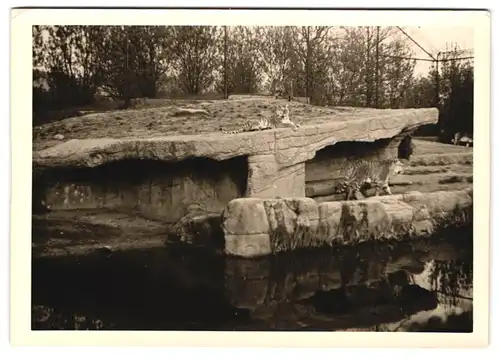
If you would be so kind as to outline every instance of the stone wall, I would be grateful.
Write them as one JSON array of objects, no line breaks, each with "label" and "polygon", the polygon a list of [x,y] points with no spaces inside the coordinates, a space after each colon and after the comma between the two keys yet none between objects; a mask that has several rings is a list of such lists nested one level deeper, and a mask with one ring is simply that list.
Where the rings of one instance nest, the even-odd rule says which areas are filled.
[{"label": "stone wall", "polygon": [[262,155],[258,156],[253,156],[249,157],[247,196],[262,198],[273,197],[277,196],[284,197],[292,196],[297,197],[305,196],[305,163],[299,163],[288,166],[281,167],[277,161],[274,155]]},{"label": "stone wall", "polygon": [[194,202],[210,202],[208,211],[221,211],[228,202],[239,197],[269,198],[278,197],[297,197],[312,196],[308,185],[316,186],[324,180],[330,181],[341,175],[345,162],[355,158],[384,158],[397,156],[397,136],[392,139],[383,139],[372,142],[342,142],[319,150],[314,158],[308,161],[295,163],[291,160],[286,164],[280,163],[275,154],[243,156],[221,161],[205,158],[198,158],[182,160],[178,162],[170,161],[138,160],[121,160],[103,164],[92,168],[70,167],[46,168],[44,177],[35,179],[36,187],[44,187],[43,196],[35,201],[44,201],[52,210],[73,209],[112,208],[127,211],[134,210],[149,218],[174,223],[186,214],[186,206]]},{"label": "stone wall", "polygon": [[145,160],[126,160],[109,163],[93,168],[66,168],[48,169],[34,179],[34,193],[39,195],[35,197],[39,202],[44,201],[51,210],[94,209],[110,208],[126,212],[134,211],[145,217],[170,223],[178,220],[185,215],[187,207],[194,203],[200,204],[209,211],[221,211],[226,204],[233,199],[244,196],[247,183],[247,160],[244,156],[222,161],[199,158],[175,162],[168,162]]},{"label": "stone wall", "polygon": [[328,246],[356,244],[360,242],[387,239],[399,240],[411,237],[421,237],[433,234],[444,226],[452,224],[462,225],[472,222],[472,188],[466,190],[428,193],[411,192],[406,194],[369,198],[363,201],[325,202],[320,204],[310,198],[265,199],[252,198],[236,199],[228,203],[222,215],[222,224],[225,240],[225,254],[250,258],[303,248],[316,248]]},{"label": "stone wall", "polygon": [[[195,228],[205,228],[205,218],[200,218],[198,213],[220,214],[225,207],[230,220],[237,223],[236,228],[225,226],[225,246],[228,253],[249,256],[276,252],[288,247],[307,246],[295,238],[281,239],[272,234],[285,234],[295,229],[294,221],[299,221],[298,238],[303,239],[302,229],[317,226],[322,215],[315,200],[309,199],[286,202],[266,199],[280,197],[291,199],[302,199],[310,195],[306,188],[313,182],[333,179],[347,158],[372,156],[384,158],[397,156],[397,147],[404,136],[422,125],[438,122],[438,109],[382,109],[330,108],[296,105],[293,110],[293,119],[301,126],[295,131],[287,127],[261,131],[226,134],[217,129],[222,125],[235,125],[243,120],[253,119],[270,104],[255,102],[250,108],[247,103],[223,102],[219,107],[214,104],[198,108],[187,118],[177,117],[165,108],[149,112],[130,111],[119,113],[96,114],[52,124],[35,131],[33,146],[33,166],[43,170],[41,177],[36,175],[33,192],[34,210],[42,203],[53,210],[92,209],[112,208],[124,213],[138,214],[150,219],[179,224],[174,237],[193,241],[183,230],[184,224],[200,226]],[[249,202],[242,205],[244,216],[236,212],[239,202],[233,202],[237,197]],[[337,205],[331,205],[332,221],[337,221]],[[191,203],[202,205],[193,214],[189,209]],[[228,113],[231,108],[237,112],[229,119]],[[295,219],[289,224],[288,217]],[[299,215],[304,211],[310,215]]]},{"label": "stone wall", "polygon": [[[87,119],[84,125],[74,127],[87,129],[89,133],[77,134],[60,125],[44,129],[44,135],[62,132],[69,137],[63,141],[45,140],[34,143],[38,149],[33,155],[34,165],[51,168],[91,168],[126,159],[155,160],[178,162],[194,158],[205,158],[220,161],[241,157],[248,158],[248,165],[239,176],[248,176],[244,195],[263,198],[276,196],[299,197],[307,196],[305,182],[313,181],[318,172],[330,175],[332,168],[342,161],[338,148],[349,144],[343,154],[349,154],[357,149],[363,149],[363,156],[376,152],[380,156],[397,155],[397,147],[404,135],[427,123],[436,123],[438,115],[437,109],[330,109],[321,107],[305,106],[301,114],[294,110],[294,117],[300,124],[300,128],[295,131],[289,128],[233,134],[224,134],[211,128],[212,132],[187,134],[165,133],[164,128],[153,136],[149,128],[153,123],[146,114],[134,120],[135,127],[148,119],[146,128],[141,128],[141,134],[151,134],[151,136],[130,137],[123,134],[96,138],[96,128],[103,125],[104,120],[98,116]],[[203,128],[212,123],[201,116],[197,123],[190,128],[196,129]],[[328,148],[333,145],[331,153],[335,160],[321,159],[321,154],[329,154]],[[218,114],[227,112],[230,107],[239,104],[225,104],[225,108],[218,110]],[[263,104],[257,104],[254,114],[259,112]],[[225,116],[214,123],[223,123],[228,120]],[[141,190],[146,196],[150,192]],[[164,119],[157,124],[164,124]]]}]

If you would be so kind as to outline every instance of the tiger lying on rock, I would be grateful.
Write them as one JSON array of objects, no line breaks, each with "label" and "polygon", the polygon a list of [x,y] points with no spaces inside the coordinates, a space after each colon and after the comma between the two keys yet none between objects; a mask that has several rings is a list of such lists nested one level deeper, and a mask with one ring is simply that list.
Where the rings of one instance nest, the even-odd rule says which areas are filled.
[{"label": "tiger lying on rock", "polygon": [[281,126],[287,127],[291,127],[295,131],[299,129],[299,125],[295,123],[290,120],[290,112],[288,104],[284,105],[278,106],[276,110],[270,118],[261,118],[258,122],[251,121],[247,121],[244,125],[237,129],[233,130],[227,130],[223,128],[220,129],[223,134],[236,134],[244,132],[256,131],[260,131],[270,129],[275,129]]}]

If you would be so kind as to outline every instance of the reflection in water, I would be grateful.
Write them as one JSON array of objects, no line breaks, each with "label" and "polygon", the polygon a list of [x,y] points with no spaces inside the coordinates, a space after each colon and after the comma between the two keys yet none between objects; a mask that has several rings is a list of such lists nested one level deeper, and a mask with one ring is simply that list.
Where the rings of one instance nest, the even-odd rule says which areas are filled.
[{"label": "reflection in water", "polygon": [[273,330],[372,331],[472,331],[472,228],[455,230],[444,239],[423,240],[415,243],[365,244],[339,249],[303,251],[250,260],[209,256],[201,251],[176,248],[121,252],[55,259],[33,259],[33,292],[32,329],[175,330]]}]

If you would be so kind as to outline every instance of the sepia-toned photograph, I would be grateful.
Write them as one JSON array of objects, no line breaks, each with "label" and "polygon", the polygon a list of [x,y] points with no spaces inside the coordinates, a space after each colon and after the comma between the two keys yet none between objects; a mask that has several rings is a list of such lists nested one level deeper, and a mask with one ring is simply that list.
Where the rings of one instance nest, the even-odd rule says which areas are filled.
[{"label": "sepia-toned photograph", "polygon": [[162,24],[57,25],[44,22],[32,26],[32,143],[30,280],[31,332],[59,330],[337,332],[471,333],[477,330],[474,315],[473,276],[475,272],[473,210],[474,100],[477,46],[471,24],[411,25],[336,25],[332,19],[332,25],[250,25],[246,24],[194,25]]}]

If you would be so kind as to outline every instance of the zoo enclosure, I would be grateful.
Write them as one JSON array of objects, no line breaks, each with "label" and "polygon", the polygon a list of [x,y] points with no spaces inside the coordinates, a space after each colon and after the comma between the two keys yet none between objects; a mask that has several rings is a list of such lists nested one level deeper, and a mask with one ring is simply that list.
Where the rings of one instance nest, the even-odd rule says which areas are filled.
[{"label": "zoo enclosure", "polygon": [[[55,110],[80,108],[107,109],[117,106],[129,107],[131,98],[159,99],[155,103],[162,104],[161,99],[178,98],[226,98],[231,94],[272,94],[277,90],[283,94],[306,98],[315,105],[387,108],[408,108],[439,107],[441,114],[440,129],[447,128],[447,132],[462,131],[472,133],[473,65],[472,56],[463,56],[464,51],[457,48],[440,52],[435,56],[426,50],[400,27],[307,27],[144,26],[34,26],[33,31],[33,85],[35,114]],[[414,72],[417,62],[429,62],[433,64],[428,74],[416,76]],[[425,52],[429,58],[416,58],[411,47],[412,43]],[[439,129],[432,129],[436,136]]]}]

